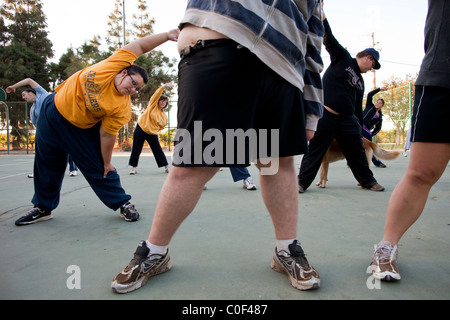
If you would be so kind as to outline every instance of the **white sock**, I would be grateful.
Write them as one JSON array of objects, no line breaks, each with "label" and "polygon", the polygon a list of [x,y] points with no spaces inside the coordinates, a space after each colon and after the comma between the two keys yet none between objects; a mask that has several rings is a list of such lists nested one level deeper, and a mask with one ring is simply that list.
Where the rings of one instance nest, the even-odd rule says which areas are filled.
[{"label": "white sock", "polygon": [[289,253],[290,253],[288,246],[294,242],[296,240],[294,239],[290,239],[286,240],[277,240],[276,242],[277,252],[284,250],[285,251]]},{"label": "white sock", "polygon": [[147,240],[146,239],[146,244],[147,246],[150,250],[149,254],[159,254],[163,255],[166,254],[168,246],[159,246],[152,244]]}]

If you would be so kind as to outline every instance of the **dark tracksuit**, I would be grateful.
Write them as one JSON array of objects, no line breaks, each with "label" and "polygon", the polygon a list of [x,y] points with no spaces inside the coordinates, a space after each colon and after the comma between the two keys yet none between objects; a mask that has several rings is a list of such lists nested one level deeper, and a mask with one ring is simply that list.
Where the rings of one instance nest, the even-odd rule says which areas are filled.
[{"label": "dark tracksuit", "polygon": [[[366,106],[363,112],[363,124],[365,128],[363,128],[363,136],[370,141],[372,141],[372,138],[381,130],[382,126],[382,121],[383,115],[381,109],[379,112],[379,117],[373,118],[377,111],[373,102],[373,96],[379,92],[381,88],[378,88],[368,93],[367,98]],[[372,161],[375,166],[378,166],[383,163],[374,156],[373,155]],[[367,130],[364,129],[367,128]]]},{"label": "dark tracksuit", "polygon": [[336,139],[354,176],[362,187],[369,188],[377,183],[369,167],[362,142],[362,106],[364,90],[364,82],[356,59],[352,58],[348,51],[340,45],[333,35],[327,19],[323,22],[325,28],[324,45],[330,55],[331,63],[323,77],[324,99],[324,105],[336,111],[340,115],[335,115],[324,109],[324,116],[319,120],[317,130],[309,145],[309,151],[304,155],[299,174],[299,183],[305,190],[310,186],[318,172],[323,157],[334,138]]},{"label": "dark tracksuit", "polygon": [[38,121],[36,135],[36,155],[34,165],[34,177],[35,193],[32,199],[34,205],[44,210],[51,211],[58,206],[60,198],[60,192],[64,175],[67,165],[68,154],[70,154],[91,187],[102,202],[111,209],[116,210],[131,199],[130,195],[126,194],[120,183],[120,177],[116,171],[108,173],[106,178],[103,177],[104,171],[104,164],[100,146],[100,122],[91,128],[87,129],[82,129],[73,125],[60,114],[55,105],[54,98],[55,94],[51,94],[45,98]]},{"label": "dark tracksuit", "polygon": [[159,141],[158,135],[154,135],[146,133],[137,123],[133,135],[133,143],[132,150],[129,161],[129,165],[133,167],[137,167],[139,160],[143,147],[145,141],[147,141],[152,151],[158,166],[159,167],[167,166],[168,164],[167,159],[163,151]]}]

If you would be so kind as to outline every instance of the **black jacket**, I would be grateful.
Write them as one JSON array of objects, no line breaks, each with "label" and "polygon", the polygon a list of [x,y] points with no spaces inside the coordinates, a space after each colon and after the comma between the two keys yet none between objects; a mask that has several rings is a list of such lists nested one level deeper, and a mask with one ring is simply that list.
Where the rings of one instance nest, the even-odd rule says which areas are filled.
[{"label": "black jacket", "polygon": [[366,106],[363,112],[363,125],[371,131],[372,135],[373,136],[374,136],[381,130],[382,124],[382,119],[383,115],[380,109],[379,113],[379,117],[374,119],[373,118],[377,110],[376,109],[373,102],[373,96],[379,92],[381,88],[378,88],[368,93],[367,98]]},{"label": "black jacket", "polygon": [[350,53],[337,41],[333,35],[327,19],[323,20],[325,32],[324,39],[324,44],[326,49],[330,55],[331,63],[324,74],[323,78],[324,100],[324,104],[335,111],[344,116],[352,116],[355,114],[362,127],[362,107],[364,91],[364,80],[360,72],[356,59],[351,57]]}]

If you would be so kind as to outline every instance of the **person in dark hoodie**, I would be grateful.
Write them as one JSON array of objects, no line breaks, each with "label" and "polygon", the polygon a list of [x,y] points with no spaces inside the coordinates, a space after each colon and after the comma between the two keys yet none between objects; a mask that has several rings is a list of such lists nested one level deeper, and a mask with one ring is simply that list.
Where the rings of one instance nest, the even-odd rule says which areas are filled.
[{"label": "person in dark hoodie", "polygon": [[[373,96],[377,94],[378,92],[387,90],[386,86],[374,90],[368,93],[367,98],[366,106],[363,112],[363,136],[370,141],[378,134],[382,127],[383,116],[382,109],[384,107],[385,103],[384,99],[378,98],[374,105],[373,100]],[[387,166],[374,156],[373,155],[372,160],[373,164],[377,167],[384,168]]]},{"label": "person in dark hoodie", "polygon": [[336,39],[332,33],[329,23],[324,14],[323,21],[325,30],[324,43],[326,49],[330,55],[331,63],[323,77],[324,103],[324,111],[323,116],[318,123],[317,130],[309,145],[309,151],[303,157],[298,178],[298,193],[303,193],[311,184],[316,176],[321,164],[323,157],[334,139],[336,139],[354,176],[362,188],[374,191],[383,191],[384,187],[378,184],[369,167],[362,142],[362,106],[364,91],[364,82],[362,74],[374,69],[380,69],[379,52],[372,48],[368,48],[358,53],[354,59],[350,54]]}]

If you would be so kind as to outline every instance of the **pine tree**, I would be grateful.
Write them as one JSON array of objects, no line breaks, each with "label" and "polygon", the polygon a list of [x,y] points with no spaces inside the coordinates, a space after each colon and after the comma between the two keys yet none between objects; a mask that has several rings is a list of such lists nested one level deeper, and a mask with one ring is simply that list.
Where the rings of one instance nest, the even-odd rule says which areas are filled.
[{"label": "pine tree", "polygon": [[[36,81],[43,87],[48,90],[50,77],[47,62],[49,58],[53,57],[52,44],[48,37],[46,18],[42,8],[41,0],[4,0],[0,8],[1,17],[0,24],[1,35],[0,40],[0,86],[4,88],[21,80],[28,77],[32,78]],[[9,107],[10,121],[9,125],[13,128],[11,135],[13,139],[12,143],[13,149],[20,149],[21,145],[26,141],[27,131],[22,129],[30,126],[26,121],[28,113],[21,104],[11,104]],[[21,96],[19,91],[8,96],[8,101],[22,101]]]},{"label": "pine tree", "polygon": [[42,5],[41,0],[4,0],[4,4],[0,8],[2,19],[1,28],[5,31],[0,40],[0,56],[3,66],[1,70],[0,83],[1,86],[8,85],[30,76],[44,87],[49,90],[49,77],[47,63],[48,60],[53,57],[52,44],[48,37],[46,17],[42,9]]}]

